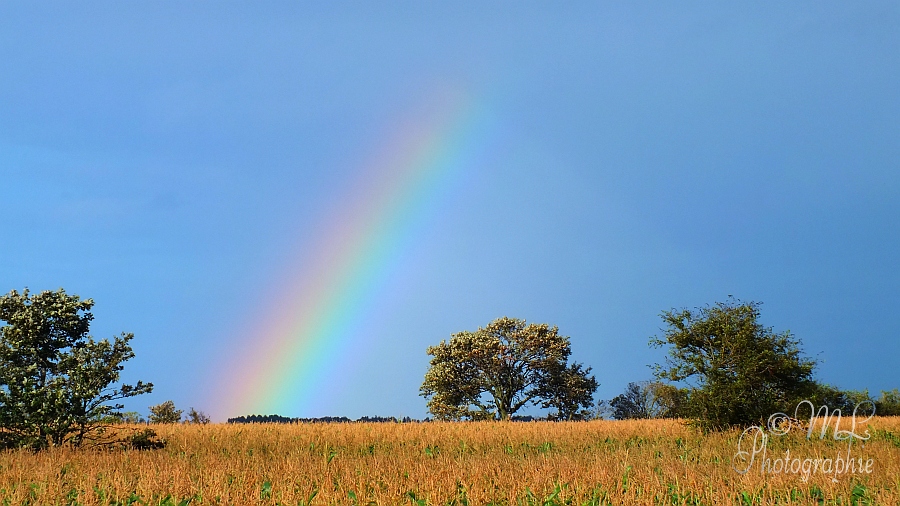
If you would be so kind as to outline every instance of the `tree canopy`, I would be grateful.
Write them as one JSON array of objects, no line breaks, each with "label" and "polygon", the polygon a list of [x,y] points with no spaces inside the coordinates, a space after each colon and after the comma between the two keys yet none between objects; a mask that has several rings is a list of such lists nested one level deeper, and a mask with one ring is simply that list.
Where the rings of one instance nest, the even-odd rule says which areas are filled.
[{"label": "tree canopy", "polygon": [[589,408],[593,403],[593,395],[598,385],[589,368],[576,363],[567,364],[571,353],[569,338],[559,334],[557,327],[546,324],[527,324],[524,320],[502,317],[473,332],[465,331],[453,334],[449,340],[428,348],[427,352],[432,358],[420,391],[428,400],[429,411],[438,419],[509,419],[520,409],[529,404],[555,409],[554,418],[571,419],[581,416],[581,408]]},{"label": "tree canopy", "polygon": [[111,340],[95,341],[88,333],[93,316],[90,312],[94,301],[66,294],[64,290],[45,291],[33,296],[27,289],[21,293],[14,291],[0,297],[0,320],[7,324],[0,327],[0,446],[12,447],[29,446],[35,449],[66,443],[80,445],[86,436],[124,406],[112,401],[151,392],[152,384],[139,381],[133,385],[112,385],[118,382],[123,363],[134,356],[129,343],[133,338],[132,334],[122,334]]},{"label": "tree canopy", "polygon": [[799,341],[788,331],[777,333],[760,323],[760,303],[742,301],[731,298],[727,301],[700,308],[665,311],[661,316],[666,325],[662,335],[651,338],[651,345],[658,347],[669,346],[666,365],[656,365],[657,379],[688,384],[686,413],[708,429],[743,426],[764,422],[771,414],[784,410],[816,390],[816,383],[811,379],[816,362],[802,356]]}]

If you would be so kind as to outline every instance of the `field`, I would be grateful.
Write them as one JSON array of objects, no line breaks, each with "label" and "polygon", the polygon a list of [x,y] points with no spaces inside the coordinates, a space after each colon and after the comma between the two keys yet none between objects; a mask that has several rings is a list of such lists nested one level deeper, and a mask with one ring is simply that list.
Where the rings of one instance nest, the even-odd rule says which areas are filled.
[{"label": "field", "polygon": [[[739,432],[704,435],[675,420],[650,421],[425,423],[262,425],[170,425],[153,427],[169,444],[162,450],[77,450],[60,448],[36,454],[22,450],[0,452],[0,505],[41,504],[232,504],[236,505],[361,504],[637,504],[641,505],[682,504],[900,504],[900,418],[874,418],[867,427],[872,436],[864,445],[854,441],[850,457],[872,462],[869,471],[836,476],[814,471],[805,481],[803,473],[761,473],[757,465],[744,476],[732,470],[732,458],[736,452]],[[794,433],[768,441],[768,456],[781,457],[790,449],[790,458],[825,458],[847,453],[847,443],[828,438],[811,440]]]}]

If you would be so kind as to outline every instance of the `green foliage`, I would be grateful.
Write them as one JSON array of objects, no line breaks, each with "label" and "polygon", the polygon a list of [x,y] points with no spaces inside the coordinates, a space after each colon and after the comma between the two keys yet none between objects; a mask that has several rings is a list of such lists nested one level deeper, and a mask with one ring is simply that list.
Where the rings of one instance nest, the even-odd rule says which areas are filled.
[{"label": "green foliage", "polygon": [[801,356],[799,343],[790,332],[777,334],[759,322],[760,304],[756,302],[745,303],[732,298],[725,302],[692,310],[666,311],[661,315],[666,325],[662,337],[651,338],[651,346],[670,346],[666,366],[655,366],[658,379],[690,384],[685,414],[693,418],[703,429],[718,429],[762,423],[773,413],[786,410],[815,391],[816,385],[812,378],[815,362]]},{"label": "green foliage", "polygon": [[450,340],[428,348],[427,353],[433,357],[420,390],[422,396],[427,397],[429,410],[437,419],[456,420],[510,419],[513,414],[529,403],[556,410],[555,417],[561,419],[576,419],[581,413],[578,409],[591,407],[597,382],[581,364],[567,364],[571,352],[569,338],[558,333],[558,329],[544,324],[528,324],[523,320],[502,317],[473,332],[465,331],[452,335]]},{"label": "green foliage", "polygon": [[272,495],[272,485],[271,481],[267,480],[261,485],[260,495],[260,499],[263,500],[270,499]]},{"label": "green foliage", "polygon": [[875,435],[877,438],[882,439],[891,443],[894,447],[900,448],[900,435],[895,435],[892,431],[884,430],[876,430]]},{"label": "green foliage", "polygon": [[6,323],[0,330],[0,447],[30,447],[36,450],[67,443],[80,446],[89,434],[102,429],[107,419],[123,407],[113,401],[150,392],[153,384],[138,382],[134,385],[112,386],[119,381],[122,364],[134,356],[130,344],[133,334],[123,334],[110,340],[95,341],[89,334],[93,301],[66,294],[63,290],[45,291],[33,296],[27,289],[21,293],[14,290],[0,298],[0,320]]},{"label": "green foliage", "polygon": [[150,412],[149,419],[149,423],[156,424],[171,424],[178,423],[181,421],[183,410],[176,409],[173,401],[168,400],[160,404],[149,407]]}]

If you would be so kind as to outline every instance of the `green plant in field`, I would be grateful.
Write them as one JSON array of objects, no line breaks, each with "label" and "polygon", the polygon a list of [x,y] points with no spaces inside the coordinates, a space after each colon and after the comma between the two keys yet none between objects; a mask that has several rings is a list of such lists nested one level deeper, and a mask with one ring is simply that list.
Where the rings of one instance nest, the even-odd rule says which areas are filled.
[{"label": "green plant in field", "polygon": [[625,469],[622,478],[621,483],[623,492],[628,490],[629,480],[629,474],[633,468],[631,465],[627,465]]},{"label": "green plant in field", "polygon": [[456,487],[457,489],[455,498],[448,502],[448,506],[468,506],[469,504],[468,495],[465,486],[461,482],[457,481]]},{"label": "green plant in field", "polygon": [[319,491],[316,487],[309,495],[308,495],[305,501],[301,500],[298,502],[298,506],[309,506],[311,505],[314,498],[318,495]]},{"label": "green plant in field", "polygon": [[427,506],[427,500],[423,498],[421,499],[417,497],[416,493],[412,491],[409,491],[405,494],[410,502],[411,503],[416,506]]},{"label": "green plant in field", "polygon": [[872,500],[870,499],[868,491],[866,486],[861,483],[856,483],[851,492],[851,506],[868,505],[873,504]]},{"label": "green plant in field", "polygon": [[[162,498],[157,504],[160,506],[188,506],[197,498],[193,496],[186,497],[179,500],[167,494],[166,497]],[[117,503],[117,506],[129,506],[133,504],[148,504],[138,496],[134,495],[126,503]]]},{"label": "green plant in field", "polygon": [[272,483],[268,480],[262,483],[260,490],[260,499],[265,500],[271,498],[272,494]]},{"label": "green plant in field", "polygon": [[563,500],[560,496],[566,485],[561,486],[557,483],[554,487],[553,491],[544,498],[537,497],[530,488],[526,487],[524,496],[521,499],[517,501],[519,505],[536,506],[562,506],[572,504],[571,500]]},{"label": "green plant in field", "polygon": [[876,430],[874,435],[878,439],[882,439],[891,443],[894,447],[900,448],[900,436],[896,435],[891,431],[885,430]]},{"label": "green plant in field", "polygon": [[677,484],[667,483],[669,504],[681,506],[700,506],[703,502],[698,498],[696,497],[694,493],[690,491],[684,492],[680,492]]},{"label": "green plant in field", "polygon": [[825,497],[824,492],[817,486],[812,486],[809,491],[808,496],[811,499],[816,501],[820,504],[824,503]]}]

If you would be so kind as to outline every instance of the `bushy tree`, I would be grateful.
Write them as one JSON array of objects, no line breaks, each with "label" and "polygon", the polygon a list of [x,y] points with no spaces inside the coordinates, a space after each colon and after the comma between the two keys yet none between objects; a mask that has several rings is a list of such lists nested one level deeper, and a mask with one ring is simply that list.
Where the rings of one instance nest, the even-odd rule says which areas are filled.
[{"label": "bushy tree", "polygon": [[669,346],[666,366],[656,365],[657,379],[688,383],[689,390],[687,413],[706,430],[763,423],[773,413],[785,410],[816,390],[812,377],[815,361],[802,357],[799,342],[790,332],[777,333],[760,323],[760,303],[744,302],[731,298],[725,302],[692,310],[668,311],[661,313],[666,326],[661,337],[651,338],[651,344],[658,347]]},{"label": "bushy tree", "polygon": [[502,317],[473,332],[465,331],[452,335],[450,340],[428,348],[427,353],[433,357],[420,390],[422,396],[428,398],[428,409],[437,419],[508,419],[521,408],[529,404],[555,408],[559,418],[571,419],[577,416],[580,408],[591,407],[597,384],[590,371],[579,364],[567,364],[571,353],[569,338],[559,334],[557,327],[544,324],[528,324],[523,320]]},{"label": "bushy tree", "polygon": [[181,421],[183,410],[176,409],[174,402],[170,400],[165,401],[165,402],[149,407],[150,413],[148,420],[150,424],[171,424],[178,423]]},{"label": "bushy tree", "polygon": [[122,364],[134,356],[130,344],[133,334],[123,334],[112,339],[96,341],[87,333],[93,317],[90,311],[94,301],[66,294],[64,290],[45,291],[33,296],[27,289],[20,293],[14,290],[0,298],[0,320],[6,323],[0,330],[0,446],[13,447],[28,446],[37,450],[66,443],[81,445],[87,435],[103,426],[104,420],[124,407],[114,401],[150,392],[153,384],[140,382],[133,385],[113,385],[119,381]]}]

